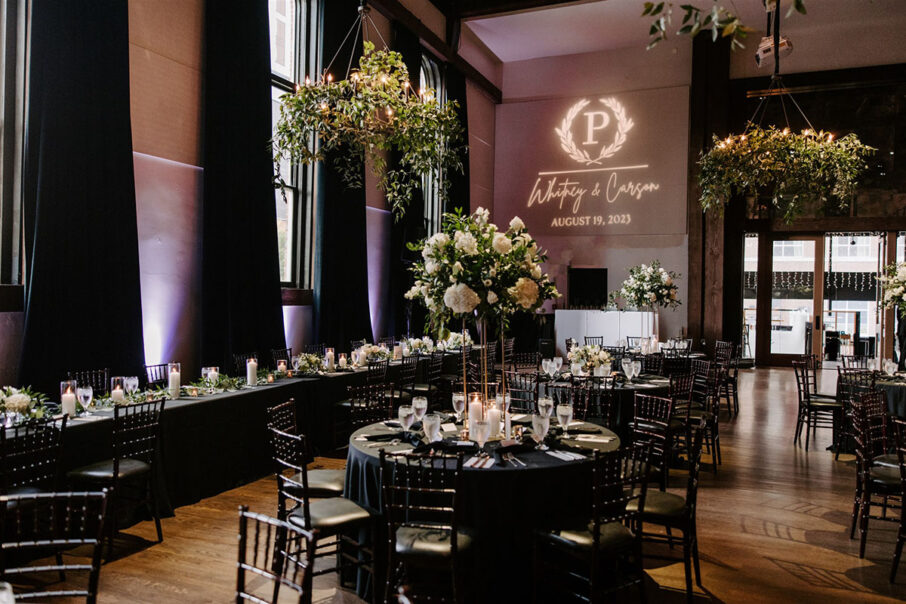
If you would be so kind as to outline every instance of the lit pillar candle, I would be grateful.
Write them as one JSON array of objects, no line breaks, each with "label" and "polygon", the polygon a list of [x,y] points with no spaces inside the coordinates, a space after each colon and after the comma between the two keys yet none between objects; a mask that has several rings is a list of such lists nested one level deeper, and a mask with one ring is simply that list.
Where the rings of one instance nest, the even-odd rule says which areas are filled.
[{"label": "lit pillar candle", "polygon": [[325,359],[327,363],[327,371],[334,371],[334,360],[335,362],[334,349],[332,348],[327,348],[325,354]]},{"label": "lit pillar candle", "polygon": [[500,431],[500,427],[501,411],[495,407],[491,408],[487,411],[487,415],[490,426],[490,437],[492,438],[496,436]]},{"label": "lit pillar candle", "polygon": [[248,385],[253,386],[257,385],[257,378],[258,364],[256,358],[251,358],[247,360],[247,372],[246,381]]},{"label": "lit pillar candle", "polygon": [[169,379],[168,383],[169,395],[171,399],[179,398],[181,384],[180,363],[170,363],[168,366],[169,371],[168,373]]},{"label": "lit pillar candle", "polygon": [[67,389],[61,396],[61,404],[63,413],[72,417],[76,415],[76,394],[70,390],[72,389]]},{"label": "lit pillar candle", "polygon": [[341,369],[345,369],[347,365],[347,361],[346,354],[344,353],[340,353],[339,358],[339,366]]},{"label": "lit pillar candle", "polygon": [[474,421],[482,419],[482,405],[480,399],[476,393],[471,399],[468,406],[468,412],[469,432],[473,440],[476,433],[474,426]]},{"label": "lit pillar candle", "polygon": [[111,399],[115,402],[123,402],[125,399],[125,393],[122,387],[117,386],[111,391],[110,395]]}]

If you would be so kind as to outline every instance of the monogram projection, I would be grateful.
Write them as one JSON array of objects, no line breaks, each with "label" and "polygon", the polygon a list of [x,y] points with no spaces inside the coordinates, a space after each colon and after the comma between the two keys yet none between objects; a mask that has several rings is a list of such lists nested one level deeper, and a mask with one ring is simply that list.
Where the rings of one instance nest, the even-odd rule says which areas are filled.
[{"label": "monogram projection", "polygon": [[495,209],[506,214],[517,214],[524,217],[529,228],[538,233],[570,235],[685,233],[685,219],[688,88],[675,88],[501,105],[497,113],[497,154],[506,160],[497,162],[495,178]]}]

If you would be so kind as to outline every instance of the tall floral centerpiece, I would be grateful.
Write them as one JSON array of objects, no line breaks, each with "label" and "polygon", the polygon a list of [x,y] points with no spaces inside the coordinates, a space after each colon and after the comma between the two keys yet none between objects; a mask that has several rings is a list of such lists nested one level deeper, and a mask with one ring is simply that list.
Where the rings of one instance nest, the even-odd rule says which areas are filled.
[{"label": "tall floral centerpiece", "polygon": [[610,301],[615,304],[618,299],[622,299],[627,306],[639,309],[650,309],[654,314],[654,322],[653,333],[657,338],[658,332],[658,308],[675,308],[682,303],[678,299],[678,288],[675,281],[680,277],[678,273],[664,269],[657,259],[648,264],[642,264],[629,269],[629,276],[622,284],[620,289],[610,293]]},{"label": "tall floral centerpiece", "polygon": [[[479,321],[479,334],[483,345],[487,343],[487,323],[493,321],[501,326],[501,339],[512,315],[517,312],[534,312],[547,300],[561,296],[541,267],[547,256],[527,231],[522,220],[515,216],[505,230],[490,222],[488,209],[478,208],[473,214],[449,213],[444,215],[441,231],[416,244],[410,244],[410,248],[421,252],[422,259],[412,267],[416,282],[406,294],[407,299],[422,300],[428,311],[428,329],[440,335],[452,321],[462,321],[464,337],[466,319],[473,316]],[[487,357],[482,351],[482,375],[487,376]],[[487,401],[486,383],[483,392],[485,405]]]}]

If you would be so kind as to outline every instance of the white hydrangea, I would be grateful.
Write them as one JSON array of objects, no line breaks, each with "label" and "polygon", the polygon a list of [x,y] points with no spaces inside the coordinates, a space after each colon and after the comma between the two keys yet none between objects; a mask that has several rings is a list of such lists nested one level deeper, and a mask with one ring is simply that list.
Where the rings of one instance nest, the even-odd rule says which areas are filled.
[{"label": "white hydrangea", "polygon": [[474,214],[476,222],[480,225],[485,225],[488,223],[490,214],[488,210],[482,207],[476,209]]},{"label": "white hydrangea", "polygon": [[5,409],[8,413],[26,413],[30,407],[31,399],[27,394],[17,392],[8,396],[4,397],[3,402]]},{"label": "white hydrangea", "polygon": [[509,288],[508,292],[513,298],[516,304],[525,309],[531,308],[537,301],[539,293],[538,285],[533,280],[522,277],[517,280],[516,286]]},{"label": "white hydrangea", "polygon": [[500,254],[506,254],[510,252],[512,248],[512,242],[504,233],[496,233],[493,238],[492,242],[492,246],[495,251]]},{"label": "white hydrangea", "polygon": [[466,255],[476,255],[478,252],[477,242],[474,236],[470,233],[461,231],[457,231],[454,236],[454,240],[456,249],[461,251]]},{"label": "white hydrangea", "polygon": [[480,302],[478,294],[467,285],[463,283],[459,283],[448,287],[444,294],[444,304],[456,314],[464,314],[471,313]]}]

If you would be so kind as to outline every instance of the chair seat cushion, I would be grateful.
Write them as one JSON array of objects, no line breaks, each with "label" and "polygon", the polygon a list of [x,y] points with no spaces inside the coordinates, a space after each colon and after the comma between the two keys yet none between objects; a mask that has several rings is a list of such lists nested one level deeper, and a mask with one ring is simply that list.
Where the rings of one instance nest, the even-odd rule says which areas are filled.
[{"label": "chair seat cushion", "polygon": [[[114,464],[114,460],[111,459],[84,466],[71,471],[67,475],[70,480],[77,482],[83,481],[98,482],[109,482],[113,480]],[[142,461],[128,458],[124,458],[119,461],[118,476],[119,479],[137,477],[150,471],[150,465]]]},{"label": "chair seat cushion", "polygon": [[870,477],[873,482],[879,483],[885,486],[896,488],[900,487],[900,472],[898,467],[880,466],[876,466],[869,469]]},{"label": "chair seat cushion", "polygon": [[[632,548],[635,537],[631,530],[619,522],[612,522],[599,525],[599,553],[615,556]],[[583,553],[590,553],[594,544],[593,523],[584,530],[563,530],[558,533],[546,533],[543,537],[555,546],[570,550],[576,550]]]},{"label": "chair seat cushion", "polygon": [[831,402],[837,402],[837,398],[834,394],[818,393],[814,393],[810,395],[810,399],[814,401],[815,400]]},{"label": "chair seat cushion", "polygon": [[417,394],[421,393],[425,394],[437,391],[437,386],[431,384],[423,383],[416,383],[411,386],[411,390]]},{"label": "chair seat cushion", "polygon": [[[446,563],[452,554],[451,530],[443,528],[433,528],[406,526],[399,527],[396,531],[395,552],[403,558],[417,558],[427,561],[433,560],[442,563]],[[459,552],[464,552],[472,546],[472,537],[465,532],[457,531],[457,547]]]},{"label": "chair seat cushion", "polygon": [[[657,522],[662,520],[666,522],[681,520],[684,517],[686,509],[685,499],[681,496],[666,492],[650,489],[647,492],[642,518],[646,520]],[[627,503],[627,510],[632,511],[637,511],[638,507],[638,499],[633,499]]]},{"label": "chair seat cushion", "polygon": [[[308,479],[308,493],[310,497],[317,498],[324,498],[339,497],[343,495],[345,483],[345,470],[316,469],[307,471]],[[297,488],[293,483],[302,483],[301,475],[297,474],[290,479],[292,483],[286,482],[284,488],[288,491],[292,492],[297,491],[301,491],[301,488]]]},{"label": "chair seat cushion", "polygon": [[885,454],[877,456],[872,459],[872,465],[884,467],[899,468],[899,463],[897,454]]},{"label": "chair seat cushion", "polygon": [[690,412],[690,421],[701,423],[703,422],[706,423],[713,419],[713,413],[709,411],[702,409],[691,409]]},{"label": "chair seat cushion", "polygon": [[387,398],[391,398],[397,400],[400,404],[405,405],[410,405],[412,400],[412,396],[409,392],[398,390],[387,390],[384,394]]},{"label": "chair seat cushion", "polygon": [[312,527],[306,526],[303,510],[301,506],[290,513],[288,517],[289,521],[307,530],[312,528],[317,529],[324,535],[333,534],[343,529],[366,524],[372,519],[368,511],[352,501],[341,497],[332,497],[334,498],[319,499],[310,502],[310,510]]},{"label": "chair seat cushion", "polygon": [[828,410],[837,409],[842,409],[843,404],[832,398],[824,398],[815,396],[811,396],[808,403],[810,407],[827,408]]}]

